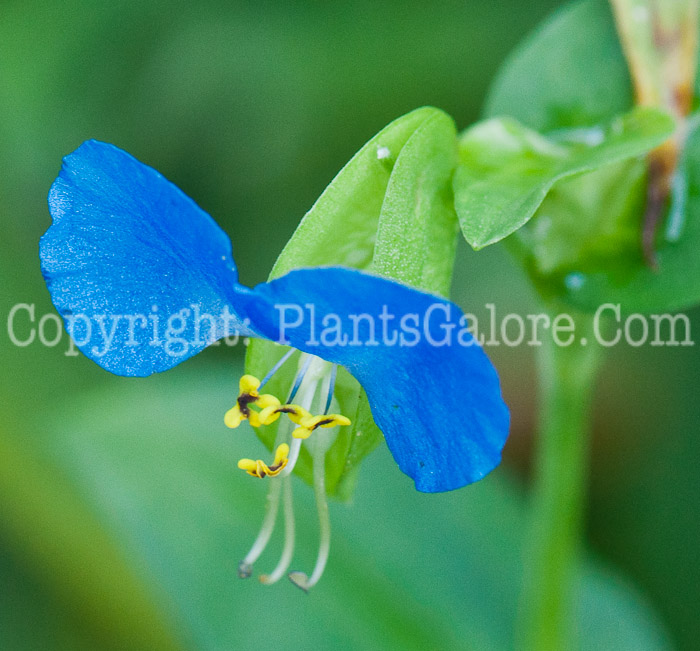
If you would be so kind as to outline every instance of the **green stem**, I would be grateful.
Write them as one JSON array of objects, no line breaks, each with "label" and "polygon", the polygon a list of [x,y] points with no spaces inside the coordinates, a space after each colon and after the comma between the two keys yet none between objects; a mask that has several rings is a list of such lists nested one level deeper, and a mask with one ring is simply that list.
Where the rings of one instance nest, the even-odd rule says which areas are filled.
[{"label": "green stem", "polygon": [[[572,593],[582,534],[582,518],[586,484],[591,399],[601,351],[593,336],[591,316],[579,315],[576,320],[577,338],[569,347],[558,346],[548,337],[539,350],[538,368],[540,391],[539,439],[536,452],[534,485],[531,501],[531,526],[525,549],[525,570],[519,616],[519,648],[541,651],[572,648],[574,618]],[[580,344],[585,337],[587,345]]]}]

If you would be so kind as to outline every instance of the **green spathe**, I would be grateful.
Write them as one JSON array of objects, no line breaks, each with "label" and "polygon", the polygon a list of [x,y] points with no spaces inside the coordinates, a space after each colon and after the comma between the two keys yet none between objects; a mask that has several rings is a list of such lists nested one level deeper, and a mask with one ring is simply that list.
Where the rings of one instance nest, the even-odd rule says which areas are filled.
[{"label": "green spathe", "polygon": [[[457,219],[453,206],[450,182],[457,159],[456,131],[453,120],[441,110],[427,107],[418,109],[394,121],[367,142],[336,176],[303,219],[274,266],[270,278],[277,277],[295,268],[338,264],[375,272],[444,296],[449,290],[456,245]],[[345,499],[352,494],[359,462],[382,441],[382,434],[374,423],[365,393],[349,373],[340,367],[335,390],[340,412],[349,417],[353,425],[339,429],[338,437],[326,456],[326,484],[328,492]],[[248,350],[246,371],[261,378],[282,356],[287,349],[265,341],[253,341]],[[293,381],[297,366],[291,360],[269,381],[268,390],[279,397],[285,395]],[[311,481],[311,458],[303,448],[296,468],[304,480]],[[258,435],[270,449],[275,439],[278,423],[257,430]]]}]

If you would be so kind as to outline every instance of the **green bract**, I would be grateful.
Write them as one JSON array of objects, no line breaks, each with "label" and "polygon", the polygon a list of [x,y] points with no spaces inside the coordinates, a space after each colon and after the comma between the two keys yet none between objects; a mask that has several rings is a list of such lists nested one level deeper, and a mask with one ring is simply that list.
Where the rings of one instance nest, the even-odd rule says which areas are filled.
[{"label": "green bract", "polygon": [[605,0],[586,0],[572,3],[560,9],[544,22],[513,52],[499,72],[490,89],[485,106],[485,115],[489,117],[507,115],[514,117],[531,128],[544,132],[565,128],[586,127],[610,120],[615,116],[629,110],[632,104],[632,93],[628,70],[618,39],[609,3]]},{"label": "green bract", "polygon": [[[273,267],[270,278],[275,278],[294,268],[339,265],[372,271],[436,293],[447,294],[450,284],[456,241],[457,228],[450,183],[457,156],[456,132],[452,118],[435,108],[421,108],[394,121],[368,142],[337,175],[304,218]],[[335,393],[341,412],[352,420],[352,426],[340,428],[338,437],[326,456],[328,492],[344,499],[352,494],[359,461],[381,441],[381,433],[374,424],[364,391],[348,373],[340,368]],[[246,372],[262,377],[288,349],[272,343],[256,340],[248,348]],[[298,368],[291,359],[268,384],[266,390],[284,400]],[[270,447],[274,443],[278,422],[258,429],[258,436]],[[310,456],[304,449],[296,467],[303,478],[310,481]]]}]

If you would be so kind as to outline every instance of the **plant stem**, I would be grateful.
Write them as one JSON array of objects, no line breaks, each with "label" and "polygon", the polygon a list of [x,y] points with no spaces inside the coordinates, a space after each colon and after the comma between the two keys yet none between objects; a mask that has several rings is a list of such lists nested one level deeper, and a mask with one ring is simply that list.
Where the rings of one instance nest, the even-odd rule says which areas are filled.
[{"label": "plant stem", "polygon": [[[569,347],[558,346],[548,337],[539,350],[538,367],[540,386],[539,438],[536,451],[534,484],[531,500],[531,519],[529,535],[525,548],[525,568],[519,613],[518,648],[546,651],[572,648],[574,624],[572,589],[581,540],[590,432],[590,412],[594,383],[602,351],[593,336],[592,317],[579,314],[576,318],[576,339]],[[580,344],[585,338],[587,345]]]}]

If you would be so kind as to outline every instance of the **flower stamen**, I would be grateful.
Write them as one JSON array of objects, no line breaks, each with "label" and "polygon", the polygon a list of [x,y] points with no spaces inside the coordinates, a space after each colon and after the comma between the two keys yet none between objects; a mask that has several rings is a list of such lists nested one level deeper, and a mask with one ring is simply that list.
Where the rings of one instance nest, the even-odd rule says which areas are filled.
[{"label": "flower stamen", "polygon": [[313,431],[320,427],[325,428],[329,428],[337,426],[346,426],[351,424],[351,421],[345,416],[338,414],[323,414],[325,415],[313,416],[302,419],[299,426],[292,433],[292,437],[296,439],[305,439],[309,437]]},{"label": "flower stamen", "polygon": [[296,375],[295,380],[289,395],[287,402],[291,403],[294,399],[301,386],[302,383],[311,364],[314,359],[314,355],[306,355],[303,364],[301,368]]},{"label": "flower stamen", "polygon": [[286,414],[293,423],[300,424],[302,420],[312,415],[302,407],[294,404],[285,404],[283,405],[271,405],[261,410],[258,415],[260,421],[262,425],[267,425],[273,423],[279,418],[281,414]]},{"label": "flower stamen", "polygon": [[290,477],[286,477],[282,479],[283,489],[283,511],[285,527],[284,538],[284,546],[278,564],[270,574],[260,574],[259,581],[266,585],[271,585],[279,581],[288,569],[293,557],[295,540],[295,528],[293,506],[292,486]]},{"label": "flower stamen", "polygon": [[280,402],[274,395],[268,394],[259,394],[259,389],[262,385],[261,381],[254,376],[246,374],[242,376],[239,382],[239,393],[235,405],[227,411],[224,417],[224,421],[227,427],[234,429],[238,427],[243,420],[249,420],[252,426],[256,427],[260,426],[260,422],[258,412],[249,407],[253,404],[261,408],[265,408],[271,406],[280,404]]},{"label": "flower stamen", "polygon": [[267,476],[273,477],[279,475],[286,466],[288,462],[289,448],[288,444],[282,444],[277,447],[273,463],[269,466],[261,460],[255,460],[244,458],[238,461],[238,468],[246,471],[249,475],[263,479]]},{"label": "flower stamen", "polygon": [[259,533],[250,550],[243,560],[239,563],[238,570],[238,574],[240,578],[249,578],[252,573],[252,567],[265,549],[271,537],[276,523],[282,486],[279,481],[271,482],[267,498],[265,514]]},{"label": "flower stamen", "polygon": [[320,445],[313,454],[313,483],[319,521],[319,548],[315,565],[310,578],[305,572],[295,571],[289,573],[288,577],[293,584],[306,592],[318,583],[324,572],[329,555],[331,535],[330,520],[325,488],[325,457],[328,449],[327,445]]},{"label": "flower stamen", "polygon": [[278,361],[266,375],[260,383],[258,390],[264,386],[276,373],[281,367],[297,350],[291,347]]},{"label": "flower stamen", "polygon": [[[259,389],[289,357],[288,352],[264,378],[262,383],[252,376],[241,378],[241,398],[252,398],[247,404],[238,403],[239,411],[250,403],[260,407],[260,411],[248,410],[248,420],[255,426],[273,424],[284,414],[296,427],[291,431],[283,425],[277,431],[275,460],[269,467],[263,460],[241,459],[237,465],[251,476],[259,478],[279,476],[283,479],[272,483],[268,499],[268,508],[262,528],[250,552],[239,565],[239,576],[248,578],[252,573],[252,565],[258,558],[268,543],[276,520],[280,495],[284,495],[284,514],[285,524],[284,545],[279,561],[271,573],[259,575],[259,580],[267,585],[277,582],[288,570],[294,551],[295,529],[290,475],[298,459],[303,442],[317,429],[349,425],[351,420],[340,414],[329,414],[333,399],[337,369],[310,355],[303,355],[299,362],[300,366],[286,404],[282,404],[273,396],[268,397],[259,395]],[[335,432],[324,436],[316,435],[307,445],[312,456],[314,489],[319,521],[320,542],[316,563],[310,577],[301,572],[292,572],[287,575],[293,583],[305,591],[314,586],[322,576],[327,562],[330,548],[330,523],[325,493],[325,455],[335,439]],[[310,409],[325,406],[323,414],[313,416]],[[291,437],[291,445],[280,442]],[[298,396],[298,403],[291,403]]]},{"label": "flower stamen", "polygon": [[331,368],[330,375],[328,379],[327,393],[327,397],[325,406],[324,410],[324,414],[327,414],[330,408],[332,402],[337,376],[338,367],[337,364],[333,364]]},{"label": "flower stamen", "polygon": [[[311,408],[319,381],[320,377],[315,376],[311,377],[307,377],[300,394],[300,406],[305,414],[310,415],[308,410]],[[283,476],[289,475],[293,471],[299,456],[302,442],[302,438],[292,438],[289,457],[289,462],[283,473]],[[293,423],[297,415],[295,414],[289,418]],[[296,391],[303,385],[300,381]],[[302,371],[309,368],[306,363]],[[300,417],[305,417],[300,411]]]}]

